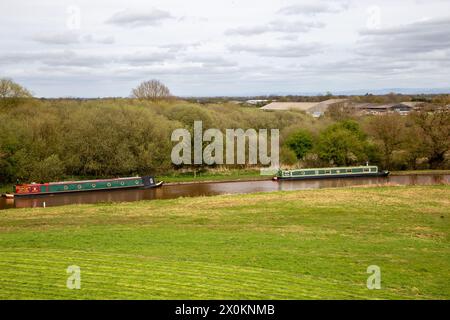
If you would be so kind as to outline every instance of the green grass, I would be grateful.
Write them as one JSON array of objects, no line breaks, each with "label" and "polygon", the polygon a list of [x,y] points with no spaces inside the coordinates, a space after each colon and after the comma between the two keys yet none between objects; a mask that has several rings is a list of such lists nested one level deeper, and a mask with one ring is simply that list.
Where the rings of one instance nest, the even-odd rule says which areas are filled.
[{"label": "green grass", "polygon": [[219,171],[221,170],[198,172],[189,172],[183,173],[175,172],[171,174],[162,176],[157,176],[158,179],[163,181],[172,183],[181,182],[200,182],[209,181],[246,180],[252,180],[271,179],[267,176],[261,176],[259,170],[245,169],[232,169]]},{"label": "green grass", "polygon": [[450,174],[450,170],[433,170],[429,169],[427,170],[414,170],[396,171],[392,171],[391,174],[396,175],[413,175],[432,174]]},{"label": "green grass", "polygon": [[[47,208],[4,210],[0,217],[0,299],[104,299],[108,298],[141,299],[335,299],[450,299],[450,186],[428,186],[424,187],[383,187],[316,190],[160,200],[113,204],[81,205]],[[81,290],[66,289],[66,267],[77,264],[81,269]],[[368,265],[377,265],[381,268],[382,290],[368,290],[366,286]]]},{"label": "green grass", "polygon": [[8,192],[12,192],[12,189],[13,185],[11,184],[7,185],[0,185],[0,194]]}]

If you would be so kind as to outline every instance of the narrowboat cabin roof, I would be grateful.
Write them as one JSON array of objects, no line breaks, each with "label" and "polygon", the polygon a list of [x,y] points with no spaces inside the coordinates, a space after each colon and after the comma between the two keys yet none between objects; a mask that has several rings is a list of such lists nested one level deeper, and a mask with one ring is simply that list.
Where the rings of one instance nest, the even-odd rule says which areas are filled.
[{"label": "narrowboat cabin roof", "polygon": [[135,176],[133,177],[129,177],[115,178],[95,180],[85,180],[69,181],[51,182],[48,183],[50,184],[54,184],[54,185],[58,184],[62,184],[81,183],[93,183],[101,181],[109,181],[126,180],[140,178],[139,176]]},{"label": "narrowboat cabin roof", "polygon": [[347,167],[332,167],[314,168],[307,168],[289,169],[281,169],[279,170],[286,171],[293,171],[308,170],[306,171],[315,170],[336,170],[347,169],[366,168],[370,168],[374,169],[374,168],[378,170],[378,167],[376,166],[349,166]]},{"label": "narrowboat cabin roof", "polygon": [[337,167],[315,168],[307,168],[287,170],[280,169],[277,174],[274,180],[281,179],[286,179],[290,180],[301,179],[330,178],[336,178],[359,177],[363,177],[386,176],[390,173],[386,171],[379,172],[378,166],[367,166],[355,166]]}]

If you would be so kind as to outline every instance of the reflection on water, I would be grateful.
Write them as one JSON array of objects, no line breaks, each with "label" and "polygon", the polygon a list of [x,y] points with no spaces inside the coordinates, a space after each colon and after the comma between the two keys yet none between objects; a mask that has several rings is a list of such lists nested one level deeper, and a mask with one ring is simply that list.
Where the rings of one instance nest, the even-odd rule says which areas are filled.
[{"label": "reflection on water", "polygon": [[48,196],[40,196],[33,198],[18,198],[12,199],[0,198],[0,209],[31,207],[42,207],[44,202],[48,206],[57,206],[71,204],[76,204],[106,202],[125,202],[142,200],[161,199],[168,199],[182,197],[209,196],[210,195],[231,194],[276,191],[281,191],[327,188],[366,185],[424,185],[450,183],[450,175],[406,175],[404,176],[396,176],[380,177],[308,180],[290,181],[282,181],[278,182],[269,180],[263,181],[221,182],[192,184],[164,185],[160,188],[143,190],[136,189],[132,190],[101,191],[54,195]]}]

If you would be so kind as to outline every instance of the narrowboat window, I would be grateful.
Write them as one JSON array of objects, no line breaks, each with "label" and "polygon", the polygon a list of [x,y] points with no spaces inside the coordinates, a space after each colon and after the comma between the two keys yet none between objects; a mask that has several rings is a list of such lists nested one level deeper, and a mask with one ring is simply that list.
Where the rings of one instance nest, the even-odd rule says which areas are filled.
[{"label": "narrowboat window", "polygon": [[352,169],[347,169],[347,173],[351,173],[352,171]]},{"label": "narrowboat window", "polygon": [[371,169],[365,168],[364,167],[364,172],[369,172],[370,170]]},{"label": "narrowboat window", "polygon": [[328,174],[332,171],[329,170],[326,170],[325,173]]}]

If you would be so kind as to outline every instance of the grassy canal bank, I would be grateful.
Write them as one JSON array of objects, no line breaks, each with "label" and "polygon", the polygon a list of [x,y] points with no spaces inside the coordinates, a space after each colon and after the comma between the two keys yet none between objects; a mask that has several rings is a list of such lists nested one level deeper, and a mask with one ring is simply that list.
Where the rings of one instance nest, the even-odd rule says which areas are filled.
[{"label": "grassy canal bank", "polygon": [[[123,298],[128,299],[233,299],[237,298],[256,299],[350,298],[373,299],[383,298],[450,299],[450,186],[409,186],[332,189],[144,201],[139,202],[6,210],[0,218],[0,299],[48,298],[83,299]],[[81,267],[81,290],[66,289],[67,268],[70,264]],[[381,290],[366,289],[367,269],[371,264],[381,267]]]}]

